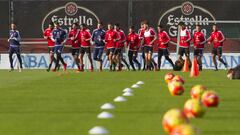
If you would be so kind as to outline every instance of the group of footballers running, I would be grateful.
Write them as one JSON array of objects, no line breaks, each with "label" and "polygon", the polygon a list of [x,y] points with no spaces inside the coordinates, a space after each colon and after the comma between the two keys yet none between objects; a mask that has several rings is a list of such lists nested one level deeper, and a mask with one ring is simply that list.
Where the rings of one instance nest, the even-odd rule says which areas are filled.
[{"label": "group of footballers running", "polygon": [[[102,71],[102,56],[106,47],[106,55],[109,61],[110,67],[110,71],[121,71],[123,66],[122,62],[124,63],[128,70],[130,70],[130,68],[123,56],[123,50],[127,46],[129,62],[133,70],[136,71],[135,64],[136,64],[138,70],[141,70],[141,63],[137,60],[139,51],[142,50],[142,57],[144,61],[143,70],[160,70],[162,55],[172,66],[174,70],[176,66],[169,56],[168,46],[171,39],[168,34],[164,29],[163,25],[158,25],[157,29],[158,33],[155,32],[154,28],[150,27],[148,21],[141,21],[141,27],[138,32],[135,32],[134,26],[130,26],[128,35],[126,36],[118,23],[114,24],[110,23],[107,24],[107,32],[103,28],[103,24],[98,21],[97,27],[91,34],[86,24],[81,24],[79,29],[78,23],[74,23],[70,32],[68,33],[60,27],[59,22],[49,23],[49,27],[43,33],[45,40],[47,38],[50,57],[50,62],[47,71],[50,71],[53,63],[55,63],[55,67],[51,71],[56,71],[59,67],[61,61],[64,70],[66,70],[67,66],[62,57],[65,42],[71,42],[72,53],[77,67],[78,72],[84,71],[84,63],[83,59],[85,54],[87,55],[91,66],[90,71],[94,70],[91,52],[91,46],[94,45],[93,59],[99,62],[99,70]],[[194,46],[194,58],[196,58],[199,66],[199,70],[202,70],[202,59],[204,47],[206,43],[210,44],[213,43],[212,56],[216,71],[218,70],[217,65],[216,58],[227,67],[227,65],[222,58],[222,48],[225,38],[222,32],[218,29],[215,23],[212,27],[213,31],[208,39],[206,39],[204,34],[201,30],[201,26],[196,24],[196,30],[191,37],[191,34],[183,22],[179,22],[180,34],[179,32],[180,38],[178,54],[178,61],[183,61],[183,56],[185,55],[187,61],[190,61],[189,54],[190,56],[190,43],[193,42]],[[10,44],[9,55],[10,59],[11,71],[13,70],[13,62],[12,57],[13,53],[16,53],[18,57],[21,70],[22,68],[22,61],[20,55],[20,35],[16,28],[16,24],[11,24],[10,37],[8,40]],[[157,63],[152,59],[153,48],[156,44],[158,48],[158,61]]]}]

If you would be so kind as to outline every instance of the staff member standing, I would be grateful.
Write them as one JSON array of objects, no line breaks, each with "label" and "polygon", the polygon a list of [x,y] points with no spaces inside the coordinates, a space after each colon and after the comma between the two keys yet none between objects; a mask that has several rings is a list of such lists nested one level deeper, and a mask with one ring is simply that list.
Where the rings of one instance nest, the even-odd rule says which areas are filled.
[{"label": "staff member standing", "polygon": [[11,70],[10,68],[9,72],[10,72],[14,70],[13,63],[13,57],[12,57],[14,53],[16,53],[20,66],[19,72],[22,72],[22,67],[23,69],[22,64],[21,54],[20,41],[21,39],[19,31],[15,28],[17,28],[16,25],[17,24],[12,23],[11,25],[11,29],[9,33],[9,40],[8,38],[9,46],[9,56]]}]

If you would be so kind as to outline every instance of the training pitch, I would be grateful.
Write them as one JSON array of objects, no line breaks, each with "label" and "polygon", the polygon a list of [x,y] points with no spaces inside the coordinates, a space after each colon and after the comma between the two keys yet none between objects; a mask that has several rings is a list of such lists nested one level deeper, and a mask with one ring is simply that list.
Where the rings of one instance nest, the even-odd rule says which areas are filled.
[{"label": "training pitch", "polygon": [[[88,130],[95,126],[102,126],[109,130],[110,135],[162,135],[167,134],[163,131],[162,124],[162,119],[163,115],[168,109],[175,108],[183,108],[184,102],[190,98],[190,88],[196,84],[203,84],[208,88],[218,92],[220,99],[220,105],[216,108],[208,108],[204,117],[190,120],[193,125],[200,129],[203,135],[240,135],[240,81],[232,81],[227,79],[225,70],[216,71],[206,70],[200,72],[200,76],[196,78],[190,78],[189,73],[177,72],[173,74],[178,74],[183,76],[185,80],[185,91],[182,96],[174,97],[170,95],[163,77],[170,70],[164,70],[157,72],[126,72],[110,72],[106,71],[102,72],[86,72],[77,74],[72,70],[68,70],[68,74],[61,71],[58,73],[47,72],[44,70],[25,70],[21,73],[15,71],[10,73],[6,70],[0,70],[0,135],[88,135]],[[133,89],[134,96],[128,97],[126,102],[122,102],[114,103],[113,99],[123,94],[123,89],[131,86],[140,80],[145,82],[139,89]],[[114,110],[108,111],[115,116],[111,119],[98,119],[97,115],[103,111],[99,107],[105,103],[111,103],[116,107]]]}]

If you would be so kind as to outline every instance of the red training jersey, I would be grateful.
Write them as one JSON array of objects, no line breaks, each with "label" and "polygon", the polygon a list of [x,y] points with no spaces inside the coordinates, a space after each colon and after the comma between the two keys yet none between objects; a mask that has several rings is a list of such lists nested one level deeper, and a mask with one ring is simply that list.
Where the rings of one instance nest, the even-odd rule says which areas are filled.
[{"label": "red training jersey", "polygon": [[180,47],[187,48],[191,45],[190,44],[191,37],[190,33],[186,27],[183,31],[181,28],[180,35],[180,44],[179,42]]},{"label": "red training jersey", "polygon": [[134,32],[135,33],[129,33],[127,37],[127,45],[129,46],[129,50],[134,51],[138,51],[140,43],[139,35]]},{"label": "red training jersey", "polygon": [[224,46],[223,45],[224,40],[225,42],[225,38],[222,32],[218,30],[217,31],[213,31],[210,36],[208,40],[209,42],[213,42],[213,47],[215,48]]},{"label": "red training jersey", "polygon": [[116,42],[119,36],[118,36],[117,32],[112,29],[110,30],[108,30],[105,35],[106,48],[108,49],[113,48],[117,47],[116,46]]},{"label": "red training jersey", "polygon": [[153,28],[149,28],[148,30],[144,30],[144,42],[145,46],[149,46],[152,47],[153,45],[153,43],[151,43],[154,39],[154,37],[156,34]]},{"label": "red training jersey", "polygon": [[144,37],[144,31],[146,31],[142,28],[141,27],[138,31],[139,39],[140,39],[140,43],[144,48],[144,39],[143,41]]},{"label": "red training jersey", "polygon": [[76,29],[72,29],[69,33],[69,35],[68,35],[71,42],[72,48],[79,48],[80,47],[78,42],[77,39],[78,30]]},{"label": "red training jersey", "polygon": [[82,29],[84,30],[80,30],[78,33],[77,37],[79,44],[80,42],[81,47],[90,47],[91,34],[90,33],[88,29]]},{"label": "red training jersey", "polygon": [[138,31],[139,38],[142,39],[143,39],[144,35],[144,31],[146,31],[142,28],[141,27]]},{"label": "red training jersey", "polygon": [[160,31],[158,34],[158,48],[162,49],[166,49],[168,47],[168,43],[170,40],[170,38],[167,32],[165,31]]},{"label": "red training jersey", "polygon": [[124,46],[124,42],[126,41],[126,37],[123,31],[123,30],[122,31],[121,29],[116,31],[118,34],[118,40],[116,42],[116,48],[123,48]]},{"label": "red training jersey", "polygon": [[56,42],[53,42],[51,38],[52,34],[52,29],[48,28],[46,29],[45,29],[43,33],[44,37],[46,37],[48,42],[48,47],[54,47],[55,43]]},{"label": "red training jersey", "polygon": [[204,43],[205,45],[206,39],[204,33],[203,34],[200,30],[200,32],[194,32],[193,37],[193,39],[194,47],[199,49],[203,49],[204,47]]}]

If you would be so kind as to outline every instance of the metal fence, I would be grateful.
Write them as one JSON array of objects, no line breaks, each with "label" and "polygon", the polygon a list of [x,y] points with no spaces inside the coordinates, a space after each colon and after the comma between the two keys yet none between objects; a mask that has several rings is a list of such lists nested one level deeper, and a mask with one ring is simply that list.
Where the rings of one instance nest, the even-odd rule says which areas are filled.
[{"label": "metal fence", "polygon": [[0,3],[0,39],[0,51],[2,51],[6,45],[2,38],[8,38],[9,23],[16,22],[23,38],[29,40],[38,41],[42,36],[42,30],[47,27],[47,25],[51,20],[60,22],[63,28],[69,30],[71,25],[74,21],[78,21],[80,23],[86,23],[91,30],[95,28],[98,21],[102,21],[105,24],[109,22],[115,23],[118,22],[126,33],[128,26],[133,25],[139,29],[141,20],[149,20],[151,26],[155,28],[160,23],[167,27],[165,28],[172,38],[173,42],[176,42],[177,32],[177,23],[181,20],[185,22],[190,30],[194,32],[194,26],[196,22],[201,24],[206,35],[209,36],[211,29],[211,23],[218,23],[221,29],[229,40],[225,43],[230,47],[226,47],[228,51],[236,51],[240,52],[239,42],[240,32],[240,8],[239,9],[240,1],[228,1],[216,0],[208,1],[196,0],[188,2],[180,0],[175,1],[173,0],[107,0],[77,0],[73,1],[63,0],[2,0]]}]

